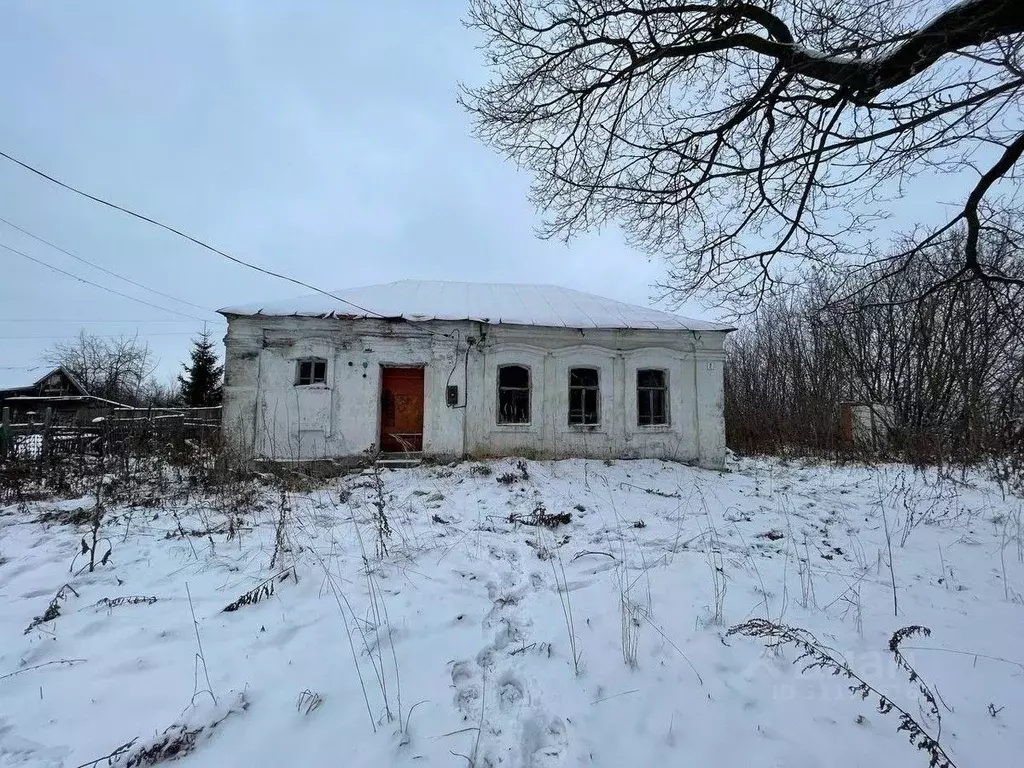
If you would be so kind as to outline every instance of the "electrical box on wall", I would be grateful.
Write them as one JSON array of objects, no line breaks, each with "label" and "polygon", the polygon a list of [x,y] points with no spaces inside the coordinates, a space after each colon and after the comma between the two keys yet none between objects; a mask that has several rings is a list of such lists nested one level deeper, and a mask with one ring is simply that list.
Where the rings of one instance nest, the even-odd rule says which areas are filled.
[{"label": "electrical box on wall", "polygon": [[458,385],[448,385],[446,389],[446,405],[450,407],[454,407],[458,405]]}]

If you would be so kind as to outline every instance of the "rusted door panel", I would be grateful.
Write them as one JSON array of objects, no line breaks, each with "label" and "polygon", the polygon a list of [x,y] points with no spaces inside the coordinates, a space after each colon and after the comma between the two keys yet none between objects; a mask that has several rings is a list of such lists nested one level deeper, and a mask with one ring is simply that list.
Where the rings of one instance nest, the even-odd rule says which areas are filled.
[{"label": "rusted door panel", "polygon": [[387,452],[422,451],[424,408],[424,369],[420,367],[382,367],[381,407],[381,431],[380,440],[381,450]]}]

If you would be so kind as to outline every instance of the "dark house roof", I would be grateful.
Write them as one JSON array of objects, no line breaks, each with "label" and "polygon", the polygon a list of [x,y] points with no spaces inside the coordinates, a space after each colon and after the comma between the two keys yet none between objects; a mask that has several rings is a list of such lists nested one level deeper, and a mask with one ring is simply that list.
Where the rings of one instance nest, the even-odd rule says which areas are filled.
[{"label": "dark house roof", "polygon": [[89,398],[90,394],[77,378],[65,366],[58,366],[33,383],[25,386],[5,389],[0,389],[0,401],[6,401],[15,398],[21,399],[28,398],[36,399],[69,398]]}]

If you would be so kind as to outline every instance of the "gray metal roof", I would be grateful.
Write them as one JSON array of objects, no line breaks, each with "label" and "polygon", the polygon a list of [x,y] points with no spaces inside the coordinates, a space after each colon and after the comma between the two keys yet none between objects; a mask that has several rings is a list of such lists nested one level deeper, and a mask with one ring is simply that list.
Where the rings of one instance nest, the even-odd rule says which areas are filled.
[{"label": "gray metal roof", "polygon": [[707,331],[730,331],[733,326],[686,317],[669,312],[637,306],[567,288],[542,285],[404,280],[391,283],[333,291],[337,299],[319,293],[287,300],[228,307],[219,310],[220,314],[242,316],[289,316],[402,319],[413,322],[436,320],[449,321],[463,320],[533,326],[600,329],[633,329]]}]

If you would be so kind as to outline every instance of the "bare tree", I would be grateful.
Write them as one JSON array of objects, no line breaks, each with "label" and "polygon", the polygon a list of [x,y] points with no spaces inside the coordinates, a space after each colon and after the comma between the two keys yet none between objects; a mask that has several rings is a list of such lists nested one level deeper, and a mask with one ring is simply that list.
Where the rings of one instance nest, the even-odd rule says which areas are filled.
[{"label": "bare tree", "polygon": [[[839,403],[844,400],[884,404],[893,407],[895,447],[905,458],[921,463],[974,462],[986,456],[1022,455],[1024,447],[1024,333],[1024,304],[1001,306],[992,301],[984,282],[952,283],[924,294],[923,287],[933,280],[933,269],[946,273],[962,256],[962,246],[955,246],[880,282],[869,267],[843,279],[854,292],[851,305],[822,311],[823,298],[835,293],[834,278],[811,273],[800,285],[766,298],[729,340],[726,373],[726,423],[728,443],[740,451],[792,451],[817,453],[841,450]],[[1006,272],[1024,272],[1024,254],[986,247],[991,262]]]},{"label": "bare tree", "polygon": [[846,358],[843,347],[843,328],[821,321],[817,305],[829,287],[811,281],[804,287],[787,289],[765,299],[744,321],[739,331],[728,339],[725,373],[726,438],[729,447],[742,452],[762,453],[828,453],[840,449],[840,402],[850,396],[858,378]]},{"label": "bare tree", "polygon": [[960,257],[949,273],[932,272],[933,285],[970,281],[1024,286],[1021,275],[1005,274],[979,247],[983,231],[996,228],[1016,248],[1023,232],[1005,226],[999,215],[1010,206],[1004,182],[1019,175],[1024,143],[1024,1],[1012,0],[716,0],[678,3],[665,0],[471,0],[468,25],[480,33],[493,76],[484,86],[463,88],[461,101],[474,114],[478,136],[534,174],[533,198],[546,215],[545,235],[568,235],[616,221],[633,244],[669,256],[671,289],[694,293],[715,292],[740,303],[757,300],[799,265],[833,266],[874,260],[870,249],[878,221],[909,179],[929,170],[943,180],[942,200],[961,194],[948,188],[959,172],[973,176],[955,210],[939,224],[913,232],[902,249],[887,253],[878,276],[894,274],[948,246],[955,231],[962,232]]},{"label": "bare tree", "polygon": [[162,383],[154,377],[149,377],[143,382],[138,394],[138,405],[165,408],[180,406],[181,394],[177,379],[172,376],[166,383]]},{"label": "bare tree", "polygon": [[68,369],[82,384],[91,395],[130,405],[138,403],[157,365],[148,344],[135,337],[106,337],[87,334],[83,329],[75,340],[57,343],[43,357],[49,365],[61,365]]}]

